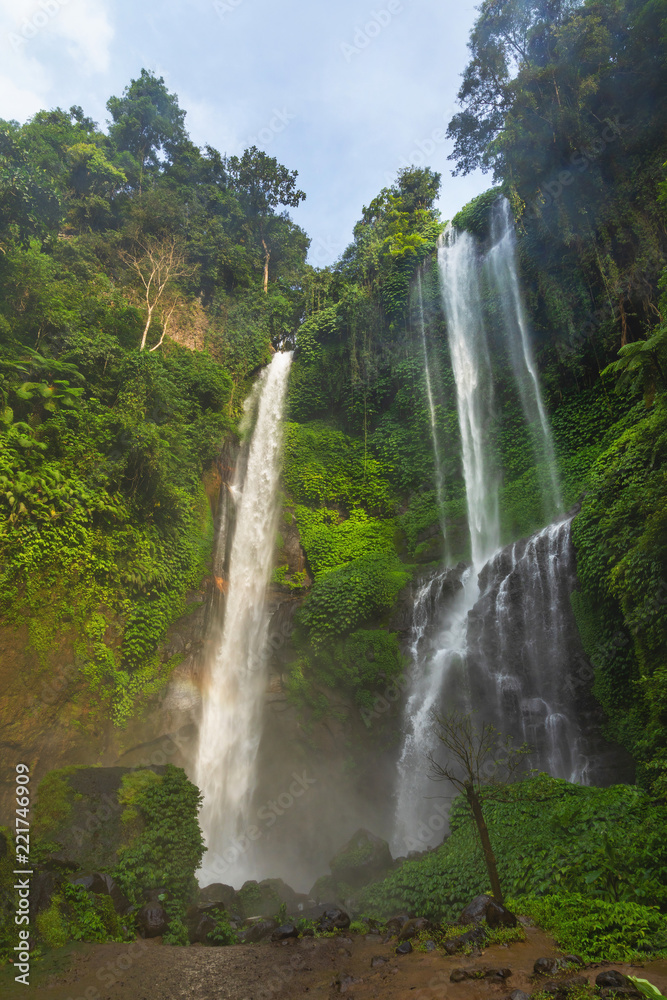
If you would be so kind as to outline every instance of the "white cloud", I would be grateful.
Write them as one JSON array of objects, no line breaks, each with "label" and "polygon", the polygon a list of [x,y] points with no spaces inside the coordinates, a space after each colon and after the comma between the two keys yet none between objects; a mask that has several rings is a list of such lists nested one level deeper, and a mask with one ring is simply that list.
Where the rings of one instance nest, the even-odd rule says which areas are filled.
[{"label": "white cloud", "polygon": [[114,35],[104,0],[0,0],[0,62],[3,71],[0,77],[0,115],[22,120],[46,105],[53,105],[52,94],[65,88],[77,77],[106,72],[110,64],[110,48]]}]

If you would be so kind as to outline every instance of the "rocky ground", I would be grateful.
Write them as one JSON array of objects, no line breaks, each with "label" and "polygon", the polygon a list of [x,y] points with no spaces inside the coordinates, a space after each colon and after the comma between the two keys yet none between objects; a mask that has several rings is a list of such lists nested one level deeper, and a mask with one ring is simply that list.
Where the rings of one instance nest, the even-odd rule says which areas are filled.
[{"label": "rocky ground", "polygon": [[[397,939],[385,940],[379,935],[357,935],[342,931],[336,937],[292,939],[281,943],[268,942],[216,948],[196,945],[186,948],[163,946],[158,938],[128,944],[77,945],[54,951],[46,959],[35,963],[30,987],[13,984],[11,967],[0,973],[0,995],[6,1000],[35,995],[46,1000],[270,1000],[294,1000],[301,997],[331,999],[344,995],[350,1000],[501,1000],[517,990],[529,995],[572,978],[572,972],[538,977],[532,970],[537,959],[559,954],[552,940],[537,928],[527,927],[525,942],[490,947],[477,956],[445,955],[436,951],[396,955]],[[647,979],[667,993],[667,961],[658,961],[639,967],[594,965],[578,971],[592,986],[600,972],[612,969]],[[509,977],[469,978],[452,982],[461,968],[481,975],[486,970],[511,970]],[[553,993],[556,1000],[567,994]]]}]

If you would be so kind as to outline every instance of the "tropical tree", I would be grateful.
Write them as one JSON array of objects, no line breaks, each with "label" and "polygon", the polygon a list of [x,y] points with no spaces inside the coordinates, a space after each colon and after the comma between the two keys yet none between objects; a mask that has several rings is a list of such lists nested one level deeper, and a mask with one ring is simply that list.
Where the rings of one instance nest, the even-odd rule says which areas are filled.
[{"label": "tropical tree", "polygon": [[482,788],[491,784],[507,783],[515,777],[525,755],[531,751],[525,745],[515,749],[512,737],[503,735],[492,725],[487,723],[477,724],[473,714],[463,714],[455,712],[445,716],[434,714],[434,733],[445,752],[443,761],[436,752],[428,755],[430,776],[435,780],[446,780],[466,796],[478,832],[494,898],[499,904],[504,902],[495,854],[491,842],[483,811]]},{"label": "tropical tree", "polygon": [[268,292],[269,267],[273,246],[277,247],[286,239],[285,224],[288,220],[286,216],[276,215],[278,205],[296,207],[307,195],[296,187],[298,171],[292,171],[253,145],[240,157],[232,156],[227,161],[227,167],[233,187],[245,212],[249,226],[262,248],[263,262],[263,291]]},{"label": "tropical tree", "polygon": [[163,159],[170,161],[181,144],[187,141],[187,134],[184,126],[185,112],[179,108],[177,95],[168,92],[163,77],[158,78],[143,68],[139,79],[133,81],[125,88],[122,98],[111,97],[106,104],[112,120],[109,130],[110,138],[117,151],[128,153],[133,160],[136,185],[141,192],[146,170],[157,170]]}]

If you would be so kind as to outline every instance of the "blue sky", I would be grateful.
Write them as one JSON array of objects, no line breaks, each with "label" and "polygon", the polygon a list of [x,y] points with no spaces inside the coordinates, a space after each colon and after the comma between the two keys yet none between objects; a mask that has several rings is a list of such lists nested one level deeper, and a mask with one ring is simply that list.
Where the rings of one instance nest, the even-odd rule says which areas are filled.
[{"label": "blue sky", "polygon": [[443,174],[440,208],[445,219],[491,183],[488,175],[451,178],[450,145],[444,138],[467,57],[466,41],[476,13],[473,0],[337,0],[325,4],[298,0],[94,0],[0,0],[0,117],[23,121],[40,108],[78,104],[104,126],[107,116],[105,104],[110,94],[120,95],[125,85],[144,67],[162,76],[187,113],[186,123],[193,140],[232,154],[254,143],[299,173],[299,186],[307,192],[307,201],[291,214],[313,239],[310,260],[320,266],[331,262],[345,249],[362,208],[407,164],[427,165]]}]

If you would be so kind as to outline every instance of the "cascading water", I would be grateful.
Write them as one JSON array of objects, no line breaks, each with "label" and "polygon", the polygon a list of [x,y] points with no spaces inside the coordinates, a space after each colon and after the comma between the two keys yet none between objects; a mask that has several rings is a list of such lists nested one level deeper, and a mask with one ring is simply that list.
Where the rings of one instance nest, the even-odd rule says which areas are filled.
[{"label": "cascading water", "polygon": [[421,272],[418,272],[417,282],[419,317],[419,321],[424,360],[425,380],[430,420],[435,469],[435,482],[441,531],[446,544],[447,534],[444,514],[445,486],[435,407],[427,345],[422,288]]},{"label": "cascading water", "polygon": [[235,838],[244,830],[255,781],[255,765],[260,736],[262,701],[266,685],[265,642],[268,622],[263,602],[270,575],[278,511],[277,495],[282,443],[282,415],[292,354],[277,352],[261,377],[252,401],[256,409],[256,420],[247,455],[232,489],[236,496],[236,523],[229,562],[225,615],[220,642],[207,678],[200,726],[196,781],[204,796],[200,821],[208,849],[201,878],[215,872],[216,857],[225,859]]},{"label": "cascading water", "polygon": [[468,614],[478,597],[477,574],[486,560],[500,546],[497,482],[488,451],[488,427],[494,414],[490,366],[479,281],[479,263],[477,247],[472,237],[448,227],[438,251],[438,256],[452,367],[455,379],[473,568],[464,573],[459,591],[448,607],[432,649],[424,641],[423,614],[432,603],[432,583],[421,589],[416,598],[410,651],[412,661],[411,682],[404,714],[404,736],[398,766],[393,850],[400,853],[416,848],[423,836],[419,831],[429,831],[429,780],[424,756],[436,747],[432,731],[432,713],[440,707],[448,689],[460,696],[465,686],[466,623]]},{"label": "cascading water", "polygon": [[510,357],[526,421],[532,432],[536,460],[541,476],[545,519],[551,519],[563,510],[552,435],[544,405],[535,362],[530,342],[528,324],[519,284],[515,231],[509,203],[506,198],[500,198],[493,208],[491,219],[492,246],[486,260],[500,304]]},{"label": "cascading water", "polygon": [[438,259],[451,360],[456,386],[457,406],[462,445],[462,457],[473,567],[479,569],[499,545],[498,482],[489,454],[489,431],[493,418],[493,392],[489,356],[479,280],[479,256],[475,239],[467,232],[458,232],[449,226],[438,249]]},{"label": "cascading water", "polygon": [[[494,210],[491,248],[484,259],[473,235],[447,228],[437,253],[453,375],[455,379],[472,562],[453,601],[433,602],[434,579],[424,586],[416,597],[410,653],[412,661],[411,682],[405,710],[403,743],[399,761],[393,848],[400,853],[427,845],[442,828],[441,811],[430,801],[426,757],[436,743],[432,730],[433,710],[478,709],[484,719],[535,747],[537,765],[571,780],[587,780],[588,765],[577,719],[576,696],[566,682],[564,665],[582,658],[582,650],[568,600],[575,576],[568,521],[561,520],[528,539],[500,552],[498,477],[492,459],[493,396],[491,367],[480,278],[490,279],[489,290],[499,300],[503,326],[524,415],[535,439],[536,462],[546,464],[549,476],[542,490],[546,515],[551,518],[562,508],[553,445],[530,343],[518,278],[514,232],[508,204],[504,199]],[[442,619],[429,646],[428,612]]]}]

